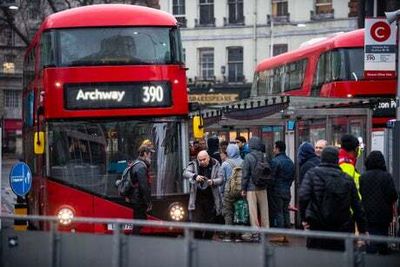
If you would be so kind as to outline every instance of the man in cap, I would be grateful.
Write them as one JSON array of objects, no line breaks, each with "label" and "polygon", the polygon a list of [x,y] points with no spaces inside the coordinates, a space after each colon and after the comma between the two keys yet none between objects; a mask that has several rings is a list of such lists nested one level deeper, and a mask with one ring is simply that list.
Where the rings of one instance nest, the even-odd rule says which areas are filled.
[{"label": "man in cap", "polygon": [[[151,156],[155,151],[151,144],[146,143],[141,145],[138,150],[138,157],[133,164],[134,166],[130,169],[133,188],[131,195],[129,197],[129,201],[133,206],[133,219],[147,220],[147,213],[152,210],[151,193],[151,181],[149,173],[149,169],[151,164]],[[142,226],[134,226],[132,234],[140,234]]]},{"label": "man in cap", "polygon": [[[355,183],[358,193],[359,191],[359,180],[360,174],[355,167],[356,165],[359,149],[360,144],[358,138],[350,134],[346,134],[341,137],[341,147],[339,151],[339,165],[342,170],[351,177],[352,177]],[[362,196],[359,194],[360,198]]]}]

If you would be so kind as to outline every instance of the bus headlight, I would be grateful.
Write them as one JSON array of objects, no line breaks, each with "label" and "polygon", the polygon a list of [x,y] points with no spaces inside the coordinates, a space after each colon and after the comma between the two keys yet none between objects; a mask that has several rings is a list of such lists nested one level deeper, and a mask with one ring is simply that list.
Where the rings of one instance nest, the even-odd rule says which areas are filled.
[{"label": "bus headlight", "polygon": [[67,207],[63,207],[58,211],[57,216],[59,220],[59,223],[65,226],[71,224],[72,220],[74,217],[74,213],[72,209]]},{"label": "bus headlight", "polygon": [[171,204],[169,208],[169,214],[171,219],[175,221],[181,221],[184,219],[185,215],[185,213],[183,205],[180,203],[176,202],[172,204]]}]

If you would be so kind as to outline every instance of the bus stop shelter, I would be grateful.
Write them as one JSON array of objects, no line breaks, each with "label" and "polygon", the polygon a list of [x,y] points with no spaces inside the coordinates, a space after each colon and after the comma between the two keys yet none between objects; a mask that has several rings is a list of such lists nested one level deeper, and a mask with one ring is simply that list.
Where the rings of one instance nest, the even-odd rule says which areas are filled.
[{"label": "bus stop shelter", "polygon": [[[222,140],[233,141],[238,134],[247,138],[254,135],[260,137],[265,145],[267,158],[272,159],[272,149],[275,142],[279,140],[285,141],[287,147],[286,152],[291,159],[296,163],[298,173],[297,150],[301,143],[306,141],[313,144],[320,139],[326,139],[329,145],[339,146],[341,136],[347,133],[355,135],[361,142],[364,150],[357,163],[357,169],[362,170],[365,157],[370,151],[372,130],[372,113],[374,106],[374,101],[363,99],[342,99],[283,96],[281,97],[259,98],[250,99],[223,106],[215,106],[194,112],[190,115],[202,115],[205,132],[208,136],[216,135]],[[292,200],[291,205],[297,206],[297,189],[299,185],[298,174],[292,188]]]},{"label": "bus stop shelter", "polygon": [[252,98],[222,106],[212,106],[192,112],[192,116],[201,114],[203,118],[204,129],[208,135],[217,134],[221,140],[233,140],[238,134],[248,138],[253,135],[259,136],[265,142],[267,155],[275,141],[282,140],[286,141],[288,149],[287,153],[294,159],[296,149],[304,140],[313,143],[319,139],[326,139],[330,145],[338,145],[342,134],[351,133],[360,138],[368,151],[371,146],[372,116],[372,110],[375,103],[365,99],[342,99],[283,96],[280,97]]}]

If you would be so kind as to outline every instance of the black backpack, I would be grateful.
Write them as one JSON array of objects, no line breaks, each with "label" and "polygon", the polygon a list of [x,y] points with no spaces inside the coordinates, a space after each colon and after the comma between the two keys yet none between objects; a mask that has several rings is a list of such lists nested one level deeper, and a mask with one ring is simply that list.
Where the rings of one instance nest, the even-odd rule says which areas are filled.
[{"label": "black backpack", "polygon": [[326,226],[339,227],[346,223],[350,215],[351,199],[351,189],[349,185],[344,176],[339,177],[335,177],[323,178],[325,185],[324,191],[322,197],[322,201],[320,205],[320,209],[321,223]]},{"label": "black backpack", "polygon": [[261,161],[257,160],[256,156],[250,153],[247,155],[251,155],[255,160],[256,161],[254,169],[252,169],[251,174],[252,180],[254,184],[258,187],[265,187],[272,183],[273,182],[273,178],[271,174],[272,173],[271,168],[269,163],[262,158],[262,160]]}]

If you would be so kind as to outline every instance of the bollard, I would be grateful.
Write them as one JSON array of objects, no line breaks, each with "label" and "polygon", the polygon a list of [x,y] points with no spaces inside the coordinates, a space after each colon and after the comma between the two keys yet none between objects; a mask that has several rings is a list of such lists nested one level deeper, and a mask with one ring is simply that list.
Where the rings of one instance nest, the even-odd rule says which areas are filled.
[{"label": "bollard", "polygon": [[[14,219],[14,230],[17,231],[27,231],[28,225],[27,220],[16,219],[15,221]],[[14,214],[17,215],[27,215],[27,203],[23,202],[25,203],[16,203],[14,207]]]}]

